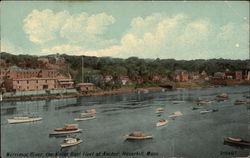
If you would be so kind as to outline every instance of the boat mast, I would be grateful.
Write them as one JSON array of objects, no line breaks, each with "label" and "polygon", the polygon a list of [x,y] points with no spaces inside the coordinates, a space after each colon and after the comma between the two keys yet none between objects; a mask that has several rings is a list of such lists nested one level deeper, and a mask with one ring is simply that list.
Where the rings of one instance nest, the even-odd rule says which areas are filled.
[{"label": "boat mast", "polygon": [[82,58],[82,83],[84,83],[84,64],[83,55]]}]

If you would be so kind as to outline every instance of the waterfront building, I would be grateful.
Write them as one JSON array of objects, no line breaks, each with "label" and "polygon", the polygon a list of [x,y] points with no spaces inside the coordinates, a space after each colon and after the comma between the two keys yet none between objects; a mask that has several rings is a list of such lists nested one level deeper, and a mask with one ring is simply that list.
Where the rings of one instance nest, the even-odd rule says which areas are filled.
[{"label": "waterfront building", "polygon": [[53,90],[58,88],[57,79],[53,78],[22,78],[18,79],[6,79],[4,83],[6,90],[9,92],[14,91],[12,92],[27,91],[31,91],[48,90]]},{"label": "waterfront building", "polygon": [[58,72],[54,70],[34,69],[23,69],[16,66],[14,66],[4,69],[0,69],[0,82],[1,88],[5,88],[7,92],[15,91],[13,92],[24,91],[34,91],[45,90],[64,89],[70,89],[74,88],[74,82],[70,77],[70,79],[66,77]]},{"label": "waterfront building", "polygon": [[84,92],[94,91],[95,89],[95,85],[92,83],[80,83],[76,85],[76,89],[79,91]]}]

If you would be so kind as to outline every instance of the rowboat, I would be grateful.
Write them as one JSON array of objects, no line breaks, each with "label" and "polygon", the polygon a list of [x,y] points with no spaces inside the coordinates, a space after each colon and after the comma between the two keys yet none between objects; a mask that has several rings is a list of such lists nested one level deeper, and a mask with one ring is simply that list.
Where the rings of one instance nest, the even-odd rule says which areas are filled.
[{"label": "rowboat", "polygon": [[154,137],[152,136],[148,136],[141,132],[132,132],[131,134],[127,135],[125,135],[125,139],[130,140],[140,140],[147,139],[151,139]]},{"label": "rowboat", "polygon": [[97,113],[95,109],[89,109],[91,110],[86,110],[80,114],[82,115],[95,114]]},{"label": "rowboat", "polygon": [[237,145],[242,146],[250,146],[250,141],[242,140],[244,139],[239,138],[226,137],[224,138],[224,142],[225,142]]},{"label": "rowboat", "polygon": [[200,114],[203,114],[212,112],[212,110],[203,110],[205,111],[200,111]]},{"label": "rowboat", "polygon": [[179,104],[184,103],[184,101],[172,101],[173,104]]},{"label": "rowboat", "polygon": [[229,95],[228,97],[228,94],[224,93],[221,94],[216,96],[216,98],[219,98],[228,99]]},{"label": "rowboat", "polygon": [[82,121],[94,119],[97,117],[93,116],[90,116],[88,117],[83,117],[73,119],[76,121]]},{"label": "rowboat", "polygon": [[57,128],[52,131],[49,133],[50,135],[65,134],[73,133],[77,133],[82,131],[82,129],[78,129],[78,125],[76,124],[67,124],[62,128]]},{"label": "rowboat", "polygon": [[167,124],[169,122],[166,120],[159,120],[156,124],[157,127],[162,126]]},{"label": "rowboat", "polygon": [[62,148],[65,147],[73,146],[78,144],[83,143],[81,142],[83,141],[78,138],[66,138],[65,140],[64,138],[64,143],[60,145]]},{"label": "rowboat", "polygon": [[205,100],[198,100],[195,102],[199,105],[200,104],[207,104],[211,103],[211,101]]},{"label": "rowboat", "polygon": [[194,106],[196,107],[192,107],[192,110],[195,110],[203,108],[200,106]]},{"label": "rowboat", "polygon": [[155,113],[162,113],[166,111],[162,108],[157,108]]},{"label": "rowboat", "polygon": [[249,102],[245,100],[236,100],[234,104],[236,105],[245,104],[250,104],[250,102]]},{"label": "rowboat", "polygon": [[42,117],[14,117],[11,119],[6,120],[9,121],[7,122],[11,124],[20,123],[33,122],[42,120]]},{"label": "rowboat", "polygon": [[183,115],[180,111],[178,111],[173,113],[168,117],[173,118]]}]

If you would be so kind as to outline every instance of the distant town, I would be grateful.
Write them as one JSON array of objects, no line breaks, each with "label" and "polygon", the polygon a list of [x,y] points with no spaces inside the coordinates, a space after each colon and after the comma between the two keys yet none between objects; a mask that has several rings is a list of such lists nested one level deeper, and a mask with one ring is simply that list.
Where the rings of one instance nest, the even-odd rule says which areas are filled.
[{"label": "distant town", "polygon": [[[245,63],[245,68],[239,67],[239,70],[235,66],[233,71],[229,69],[231,65],[232,61],[226,63],[224,62],[224,71],[208,72],[205,69],[198,71],[194,67],[194,71],[173,68],[169,70],[166,64],[166,70],[164,70],[164,60],[159,59],[148,61],[134,57],[135,58],[126,59],[128,64],[124,63],[124,60],[120,59],[105,58],[105,61],[96,57],[73,57],[57,54],[49,56],[40,57],[26,56],[17,56],[6,53],[1,53],[0,82],[0,90],[2,94],[7,93],[12,93],[12,95],[16,93],[31,94],[30,92],[40,94],[44,93],[37,93],[43,91],[47,94],[53,94],[53,91],[57,91],[57,93],[68,92],[77,93],[85,93],[85,94],[98,91],[104,91],[118,89],[123,87],[140,88],[154,86],[160,86],[164,88],[174,87],[180,83],[203,83],[203,85],[216,85],[239,84],[250,84],[250,73],[249,66]],[[237,61],[244,65],[244,61]],[[92,61],[97,65],[90,65]],[[110,63],[106,61],[110,59]],[[217,63],[221,64],[217,59]],[[176,64],[173,60],[172,64]],[[142,65],[138,65],[139,62]],[[215,65],[211,65],[212,68]]]}]

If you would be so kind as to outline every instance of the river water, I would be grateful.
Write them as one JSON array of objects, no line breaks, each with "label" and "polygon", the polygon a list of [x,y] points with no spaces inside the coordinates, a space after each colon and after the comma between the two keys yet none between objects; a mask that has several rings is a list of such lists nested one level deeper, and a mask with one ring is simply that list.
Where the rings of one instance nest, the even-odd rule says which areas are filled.
[{"label": "river water", "polygon": [[[249,156],[249,149],[226,145],[222,142],[224,137],[240,137],[249,140],[249,132],[248,128],[249,116],[249,105],[234,105],[235,99],[247,99],[242,96],[250,92],[249,86],[229,86],[223,87],[187,90],[163,91],[143,93],[134,93],[105,96],[97,96],[39,101],[5,102],[1,102],[1,157],[19,157],[23,156],[36,157],[53,157],[57,155],[63,156],[88,157],[128,157],[132,158],[137,157],[150,157],[154,158],[163,157],[185,157],[200,158]],[[63,141],[64,137],[53,137],[49,136],[49,132],[55,128],[61,127],[69,123],[79,123],[79,128],[83,129],[82,133],[72,135],[70,136],[82,138],[83,142],[77,146],[61,149],[60,145]],[[192,110],[192,107],[196,105],[195,100],[200,99],[206,99],[210,100],[220,93],[229,93],[229,100],[219,102],[215,101],[210,104],[202,106],[208,109],[218,109],[218,112],[208,113],[203,115],[198,112],[201,110]],[[29,113],[44,117],[42,121],[18,124],[8,124],[7,119],[16,116],[22,116]],[[134,131],[141,131],[146,134],[153,135],[153,139],[138,141],[125,141],[123,136]],[[73,119],[80,116],[80,112],[88,109],[97,109],[96,119],[78,122]],[[156,128],[155,123],[160,119],[166,119],[170,122],[165,126]],[[173,120],[167,117],[174,111],[181,111],[183,115]],[[165,108],[166,112],[159,116],[155,114],[155,110],[160,107]],[[172,100],[185,101],[184,103],[178,104],[173,104]]]}]

